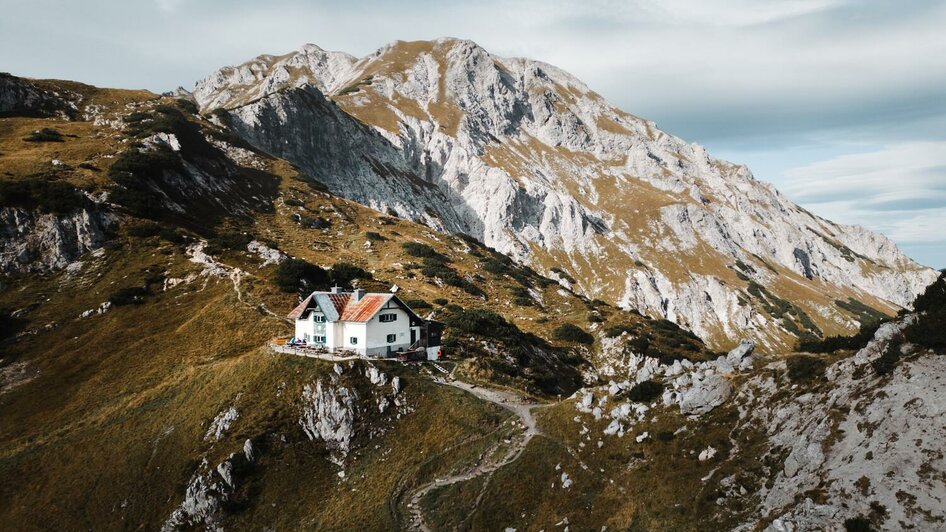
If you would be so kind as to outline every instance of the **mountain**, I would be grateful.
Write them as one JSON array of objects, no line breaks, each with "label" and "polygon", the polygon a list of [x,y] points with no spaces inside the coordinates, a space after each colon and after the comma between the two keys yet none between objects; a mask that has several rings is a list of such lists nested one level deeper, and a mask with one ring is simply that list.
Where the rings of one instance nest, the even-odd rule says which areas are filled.
[{"label": "mountain", "polygon": [[711,157],[705,149],[659,130],[654,123],[613,106],[573,76],[553,66],[533,60],[496,57],[469,40],[441,39],[434,41],[394,42],[363,58],[310,46],[282,56],[263,55],[239,66],[220,69],[196,84],[193,94],[200,108],[256,147],[292,162],[306,177],[353,201],[448,232],[468,234],[587,296],[678,323],[718,348],[728,348],[747,336],[771,351],[790,347],[797,339],[851,332],[862,324],[906,306],[937,274],[905,257],[889,239],[859,227],[833,223],[798,207],[770,185],[756,180],[747,168]]},{"label": "mountain", "polygon": [[[587,297],[467,235],[453,235],[340,197],[290,162],[245,141],[230,112],[201,113],[188,98],[0,75],[0,464],[0,530],[232,529],[407,530],[786,530],[943,528],[943,387],[946,380],[946,276],[929,286],[912,313],[864,329],[857,337],[808,342],[811,353],[765,352],[745,341],[728,354],[713,352],[696,336],[672,323]],[[415,310],[445,322],[445,362],[438,366],[385,360],[321,360],[276,353],[267,343],[294,330],[284,317],[304,293],[336,283],[376,291],[392,288]],[[311,89],[297,89],[339,134],[314,145],[345,173],[364,154],[354,140],[368,144],[384,137]],[[385,169],[395,191],[404,178],[393,143]]]}]

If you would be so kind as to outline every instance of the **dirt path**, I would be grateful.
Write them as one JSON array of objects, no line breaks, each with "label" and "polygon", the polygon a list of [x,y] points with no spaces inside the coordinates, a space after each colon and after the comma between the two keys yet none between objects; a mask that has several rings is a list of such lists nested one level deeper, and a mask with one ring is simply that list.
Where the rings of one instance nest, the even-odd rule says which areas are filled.
[{"label": "dirt path", "polygon": [[[484,475],[490,475],[495,471],[516,461],[522,454],[533,437],[540,433],[531,410],[548,405],[526,402],[520,397],[510,392],[478,386],[459,381],[446,381],[437,379],[437,382],[458,388],[479,398],[497,405],[515,414],[520,420],[524,430],[520,436],[511,442],[512,446],[500,460],[482,460],[465,473],[435,479],[417,488],[409,499],[409,507],[411,518],[410,529],[428,532],[431,531],[423,517],[420,501],[432,490],[471,480]],[[485,487],[474,502],[473,509],[477,507],[485,491]],[[483,454],[488,457],[496,447]]]}]

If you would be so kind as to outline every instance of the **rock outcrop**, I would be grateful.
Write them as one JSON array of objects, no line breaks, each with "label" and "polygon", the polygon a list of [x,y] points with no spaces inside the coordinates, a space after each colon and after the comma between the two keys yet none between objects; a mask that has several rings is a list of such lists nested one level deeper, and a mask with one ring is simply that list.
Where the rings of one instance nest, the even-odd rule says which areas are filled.
[{"label": "rock outcrop", "polygon": [[24,273],[29,272],[42,273],[62,269],[85,253],[99,248],[104,245],[116,223],[114,216],[96,207],[91,207],[77,210],[70,214],[43,213],[18,207],[0,207],[0,273]]},{"label": "rock outcrop", "polygon": [[341,467],[351,447],[351,441],[353,436],[357,402],[357,395],[353,390],[343,386],[325,385],[320,380],[313,385],[305,385],[302,394],[302,411],[299,423],[309,440],[322,440],[330,452],[330,461]]}]

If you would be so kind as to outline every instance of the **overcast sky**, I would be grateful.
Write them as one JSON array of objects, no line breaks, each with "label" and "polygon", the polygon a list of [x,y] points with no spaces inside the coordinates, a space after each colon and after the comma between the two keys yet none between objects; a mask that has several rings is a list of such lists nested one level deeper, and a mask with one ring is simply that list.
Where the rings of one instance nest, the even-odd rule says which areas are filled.
[{"label": "overcast sky", "polygon": [[323,2],[319,1],[101,0],[0,0],[0,70],[26,76],[74,79],[98,85],[165,91],[192,83],[220,66],[239,63],[260,53],[285,53],[308,42],[362,56],[393,40],[433,39],[444,35],[472,39],[494,54],[540,59],[570,71],[624,110],[653,120],[664,130],[707,146],[716,156],[748,165],[759,179],[770,181],[809,210],[839,222],[858,223],[891,236],[910,255],[929,266],[946,266],[946,0],[564,0],[488,1],[411,0]]}]

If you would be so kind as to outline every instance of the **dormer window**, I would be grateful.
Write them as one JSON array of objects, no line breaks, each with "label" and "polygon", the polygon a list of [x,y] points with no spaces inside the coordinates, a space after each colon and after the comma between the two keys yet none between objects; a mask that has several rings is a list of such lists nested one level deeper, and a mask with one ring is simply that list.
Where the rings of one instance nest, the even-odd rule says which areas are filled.
[{"label": "dormer window", "polygon": [[315,314],[314,317],[314,321],[317,323],[324,323],[325,321],[325,316],[320,314]]}]

